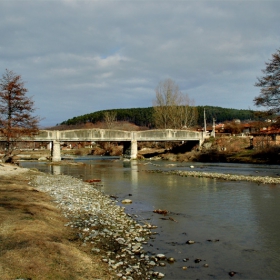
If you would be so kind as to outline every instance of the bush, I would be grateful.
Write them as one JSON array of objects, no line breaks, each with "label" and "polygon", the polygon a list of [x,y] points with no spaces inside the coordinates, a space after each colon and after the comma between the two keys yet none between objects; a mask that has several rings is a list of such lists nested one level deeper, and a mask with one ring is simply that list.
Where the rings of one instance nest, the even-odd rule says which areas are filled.
[{"label": "bush", "polygon": [[267,147],[260,150],[258,150],[252,154],[252,158],[255,159],[262,161],[277,164],[275,163],[279,164],[280,162],[280,147],[278,146],[269,146],[271,147]]}]

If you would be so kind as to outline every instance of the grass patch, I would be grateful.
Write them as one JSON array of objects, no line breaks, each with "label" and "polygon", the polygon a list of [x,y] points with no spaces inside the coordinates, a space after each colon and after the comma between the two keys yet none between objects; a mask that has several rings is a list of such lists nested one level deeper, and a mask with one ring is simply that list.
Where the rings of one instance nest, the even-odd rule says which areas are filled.
[{"label": "grass patch", "polygon": [[10,177],[0,177],[0,278],[5,280],[24,279],[40,280],[53,279],[59,280],[66,279],[80,280],[83,279],[113,279],[106,264],[101,261],[101,256],[91,254],[90,248],[82,247],[77,237],[77,231],[63,225],[68,222],[62,215],[52,202],[50,197],[46,194],[37,191],[28,185],[27,174]]}]

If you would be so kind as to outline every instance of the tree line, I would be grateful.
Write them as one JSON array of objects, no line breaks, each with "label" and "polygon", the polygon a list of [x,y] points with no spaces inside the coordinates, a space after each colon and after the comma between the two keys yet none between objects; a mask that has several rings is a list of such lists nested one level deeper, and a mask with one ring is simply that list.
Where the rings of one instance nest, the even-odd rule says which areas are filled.
[{"label": "tree line", "polygon": [[[62,122],[60,125],[81,125],[89,122],[94,123],[105,121],[104,117],[107,112],[111,112],[115,113],[115,121],[127,121],[135,124],[139,126],[143,126],[149,128],[156,128],[154,117],[154,107],[147,107],[145,108],[137,108],[121,109],[103,110],[79,116],[77,116]],[[204,109],[206,113],[206,119],[207,123],[212,123],[213,118],[218,122],[230,121],[234,119],[240,119],[241,121],[252,120],[256,120],[255,112],[251,110],[225,108],[213,106],[195,106],[197,113],[197,122],[193,125],[203,126],[204,122]]]},{"label": "tree line", "polygon": [[78,125],[88,123],[96,123],[106,121],[108,115],[115,115],[114,121],[127,121],[135,124],[139,126],[151,127],[153,122],[152,116],[153,114],[153,107],[146,108],[139,108],[119,109],[103,110],[83,115],[74,117],[63,122],[59,125]]}]

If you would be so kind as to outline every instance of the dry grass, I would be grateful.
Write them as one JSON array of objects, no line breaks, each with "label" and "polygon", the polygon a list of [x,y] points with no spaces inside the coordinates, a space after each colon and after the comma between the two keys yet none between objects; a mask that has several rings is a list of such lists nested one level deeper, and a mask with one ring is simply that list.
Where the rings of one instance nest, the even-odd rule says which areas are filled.
[{"label": "dry grass", "polygon": [[65,226],[66,220],[52,202],[50,197],[46,194],[37,191],[28,185],[27,174],[10,177],[0,177],[0,280],[7,280],[20,278],[36,280],[55,279],[69,279],[73,280],[88,279],[113,279],[113,277],[108,271],[107,265],[101,262],[101,256],[93,255],[88,247],[81,247],[75,231]]}]

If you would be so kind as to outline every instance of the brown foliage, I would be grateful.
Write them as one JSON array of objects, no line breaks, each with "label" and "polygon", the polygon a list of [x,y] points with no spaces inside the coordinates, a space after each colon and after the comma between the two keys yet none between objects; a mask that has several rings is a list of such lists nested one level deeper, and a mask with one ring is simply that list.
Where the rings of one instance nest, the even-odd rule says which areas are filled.
[{"label": "brown foliage", "polygon": [[32,98],[25,96],[28,90],[24,87],[24,83],[21,79],[21,76],[17,75],[12,71],[6,70],[5,75],[4,73],[0,82],[0,131],[1,137],[6,143],[6,152],[4,160],[9,156],[10,156],[14,148],[16,142],[17,142],[24,137],[31,137],[38,132],[38,125],[40,118],[31,114],[35,111],[34,104]]},{"label": "brown foliage", "polygon": [[236,134],[240,134],[243,130],[243,125],[240,123],[234,122],[236,121],[232,121],[230,122],[226,122],[224,127],[224,131],[227,133]]},{"label": "brown foliage", "polygon": [[280,152],[280,147],[278,146],[268,146],[261,149],[256,150],[254,154],[252,156],[253,159],[256,159],[260,161],[273,163],[274,164],[279,164],[280,162],[280,156],[279,158]]}]

